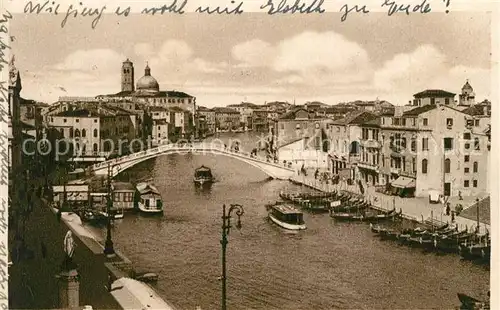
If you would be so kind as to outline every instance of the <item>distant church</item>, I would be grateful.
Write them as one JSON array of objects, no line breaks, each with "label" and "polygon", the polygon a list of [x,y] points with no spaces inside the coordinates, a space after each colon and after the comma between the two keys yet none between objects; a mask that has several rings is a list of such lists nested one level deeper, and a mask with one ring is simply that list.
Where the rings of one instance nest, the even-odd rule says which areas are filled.
[{"label": "distant church", "polygon": [[196,98],[183,92],[175,91],[160,91],[159,83],[157,81],[151,74],[151,70],[148,64],[146,65],[143,76],[138,80],[134,88],[134,64],[128,59],[122,63],[121,74],[121,91],[115,94],[97,96],[97,99],[105,101],[130,101],[144,103],[150,106],[177,107],[189,111],[194,116],[196,108]]},{"label": "distant church", "polygon": [[475,103],[475,94],[473,89],[468,80],[467,80],[463,87],[462,86],[462,91],[459,95],[459,106],[473,106]]}]

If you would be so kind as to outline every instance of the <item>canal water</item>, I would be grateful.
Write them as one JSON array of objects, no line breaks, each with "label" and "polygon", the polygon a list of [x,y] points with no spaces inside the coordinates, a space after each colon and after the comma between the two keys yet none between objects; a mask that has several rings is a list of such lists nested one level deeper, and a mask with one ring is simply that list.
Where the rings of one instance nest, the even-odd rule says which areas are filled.
[{"label": "canal water", "polygon": [[[160,274],[156,287],[160,295],[182,309],[220,309],[221,283],[218,279],[221,272],[221,247],[220,243],[222,204],[237,203],[243,205],[245,211],[240,232],[235,227],[230,233],[227,254],[228,277],[227,281],[228,309],[430,309],[454,309],[459,303],[455,293],[462,292],[484,299],[489,289],[489,269],[463,260],[456,255],[436,255],[375,238],[366,224],[337,223],[326,214],[304,214],[308,229],[297,233],[287,232],[270,223],[266,217],[265,204],[277,200],[280,190],[299,190],[297,186],[285,181],[269,180],[265,174],[256,168],[234,159],[222,156],[189,154],[163,156],[135,166],[121,178],[132,176],[136,179],[153,178],[164,199],[164,216],[156,217],[128,214],[114,225],[113,238],[115,246],[133,261],[137,269]],[[218,181],[205,190],[196,189],[192,181],[194,170],[201,165],[210,166]],[[237,136],[248,152],[252,150],[248,143],[258,139],[247,134]]]}]

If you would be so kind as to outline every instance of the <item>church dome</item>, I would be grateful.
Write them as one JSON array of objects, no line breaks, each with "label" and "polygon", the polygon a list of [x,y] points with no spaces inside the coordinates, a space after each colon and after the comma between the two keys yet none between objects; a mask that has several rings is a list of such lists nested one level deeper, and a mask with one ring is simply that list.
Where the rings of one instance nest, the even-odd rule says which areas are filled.
[{"label": "church dome", "polygon": [[158,92],[159,90],[159,85],[157,81],[154,77],[151,76],[149,66],[147,65],[145,69],[145,75],[138,80],[137,82],[136,89],[139,91],[143,91]]}]

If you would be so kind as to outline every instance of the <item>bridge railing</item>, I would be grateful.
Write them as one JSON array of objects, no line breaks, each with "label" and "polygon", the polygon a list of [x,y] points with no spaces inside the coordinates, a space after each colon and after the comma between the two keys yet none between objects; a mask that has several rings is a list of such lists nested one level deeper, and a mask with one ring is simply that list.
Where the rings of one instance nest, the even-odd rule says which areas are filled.
[{"label": "bridge railing", "polygon": [[105,167],[109,165],[117,165],[135,158],[139,158],[165,152],[174,149],[181,151],[187,151],[197,149],[204,151],[210,151],[214,150],[227,153],[233,154],[233,155],[258,161],[272,165],[292,169],[273,160],[269,160],[261,156],[255,156],[247,152],[237,151],[234,149],[228,148],[223,144],[218,145],[213,143],[200,142],[198,143],[189,143],[181,145],[177,144],[165,144],[157,146],[157,147],[134,153],[93,165],[93,169],[97,169]]}]

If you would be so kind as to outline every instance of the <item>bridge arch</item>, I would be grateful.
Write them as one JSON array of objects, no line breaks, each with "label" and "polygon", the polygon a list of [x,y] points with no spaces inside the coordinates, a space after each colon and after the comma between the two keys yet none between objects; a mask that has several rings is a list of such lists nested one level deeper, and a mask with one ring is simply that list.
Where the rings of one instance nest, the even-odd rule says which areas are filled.
[{"label": "bridge arch", "polygon": [[196,144],[187,146],[169,145],[164,145],[144,151],[124,156],[114,159],[98,163],[90,167],[90,171],[98,175],[108,175],[108,165],[111,170],[111,175],[114,176],[146,160],[164,155],[193,153],[198,154],[209,154],[220,155],[234,158],[253,166],[262,171],[269,176],[276,179],[289,179],[295,172],[295,170],[279,163],[269,162],[264,159],[253,157],[246,153],[232,151],[220,146],[214,147],[213,144]]}]

